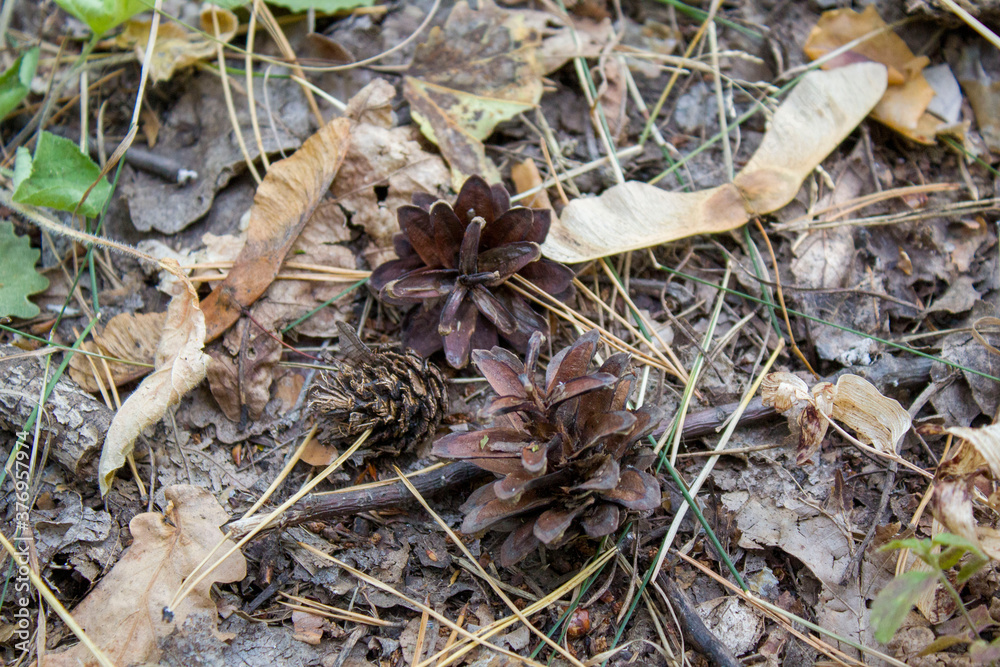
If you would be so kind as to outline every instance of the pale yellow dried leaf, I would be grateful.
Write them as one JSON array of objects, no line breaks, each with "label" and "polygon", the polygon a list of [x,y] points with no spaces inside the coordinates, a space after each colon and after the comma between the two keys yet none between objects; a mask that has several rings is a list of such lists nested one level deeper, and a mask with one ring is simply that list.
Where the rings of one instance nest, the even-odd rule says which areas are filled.
[{"label": "pale yellow dried leaf", "polygon": [[[164,494],[169,503],[163,515],[157,512],[139,514],[132,519],[129,525],[134,541],[113,568],[72,612],[76,620],[100,648],[119,666],[158,661],[160,653],[157,642],[183,623],[186,618],[194,613],[205,614],[214,629],[218,611],[209,593],[212,584],[239,581],[246,577],[246,561],[239,552],[233,554],[194,588],[182,602],[173,608],[173,621],[164,620],[162,612],[183,581],[219,542],[223,540],[220,555],[233,546],[218,527],[230,518],[209,491],[193,486],[177,485],[164,488]],[[63,667],[91,664],[92,657],[82,644],[64,651],[47,653],[41,667]]]},{"label": "pale yellow dried leaf", "polygon": [[[219,27],[219,40],[227,44],[236,33],[240,23],[234,12],[212,5],[205,5],[201,12],[200,21],[201,32],[191,30],[179,23],[172,21],[160,22],[149,65],[150,76],[154,82],[169,80],[176,71],[215,55],[216,44],[213,14]],[[151,21],[147,19],[131,19],[116,41],[119,48],[133,47],[141,62],[145,55]]]},{"label": "pale yellow dried leaf", "polygon": [[600,196],[571,201],[553,224],[542,250],[548,258],[570,263],[581,262],[616,253],[639,249],[698,234],[727,231],[745,224],[750,217],[778,210],[793,199],[805,178],[867,115],[885,91],[887,74],[883,64],[860,63],[828,72],[815,71],[806,75],[776,111],[760,146],[732,183],[693,193],[673,193],[644,183],[628,182],[612,187]]},{"label": "pale yellow dried leaf", "polygon": [[123,465],[141,431],[161,420],[168,408],[176,403],[205,377],[210,358],[203,352],[206,331],[204,314],[200,308],[196,294],[184,288],[169,304],[161,336],[157,347],[153,373],[146,378],[120,408],[109,428],[102,451],[99,466],[99,482],[102,495],[107,493],[116,470]]},{"label": "pale yellow dried leaf", "polygon": [[949,427],[946,431],[969,442],[986,462],[996,480],[1000,480],[1000,423],[979,428],[965,427]]},{"label": "pale yellow dried leaf", "polygon": [[833,403],[832,418],[855,431],[859,440],[887,454],[897,454],[899,444],[911,425],[911,416],[896,400],[883,396],[874,385],[857,375],[847,374],[838,378],[836,396]]},{"label": "pale yellow dried leaf", "polygon": [[808,386],[801,378],[793,374],[785,372],[775,372],[767,375],[762,382],[761,387],[762,403],[766,406],[773,406],[779,413],[783,413],[795,407],[802,408],[811,401],[811,395]]}]

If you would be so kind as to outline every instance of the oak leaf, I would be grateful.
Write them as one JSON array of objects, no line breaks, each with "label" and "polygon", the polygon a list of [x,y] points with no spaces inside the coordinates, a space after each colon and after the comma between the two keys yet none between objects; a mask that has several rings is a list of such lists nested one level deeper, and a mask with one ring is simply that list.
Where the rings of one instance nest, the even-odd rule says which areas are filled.
[{"label": "oak leaf", "polygon": [[[217,618],[217,608],[210,595],[212,584],[240,581],[246,576],[246,561],[240,553],[234,553],[193,589],[191,593],[172,609],[174,618],[170,621],[164,619],[163,611],[183,581],[221,541],[223,545],[218,553],[223,553],[233,546],[218,527],[229,519],[226,512],[208,491],[191,485],[174,485],[163,490],[168,503],[164,513],[153,512],[136,515],[129,525],[134,541],[113,568],[71,613],[92,639],[116,665],[127,665],[156,662],[159,657],[158,641],[180,626],[189,615],[207,612],[210,618]],[[96,665],[95,659],[82,644],[64,651],[47,653],[41,667],[85,666]]]}]

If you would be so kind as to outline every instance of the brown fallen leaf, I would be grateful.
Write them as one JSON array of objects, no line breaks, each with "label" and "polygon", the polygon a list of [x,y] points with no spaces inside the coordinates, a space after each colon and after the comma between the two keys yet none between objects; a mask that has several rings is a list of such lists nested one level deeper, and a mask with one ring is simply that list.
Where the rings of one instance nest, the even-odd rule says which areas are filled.
[{"label": "brown fallen leaf", "polygon": [[[174,610],[172,622],[163,619],[163,611],[183,581],[219,542],[223,543],[222,552],[233,546],[219,528],[230,517],[207,490],[187,485],[177,485],[164,488],[164,495],[169,502],[163,514],[153,512],[136,515],[129,524],[134,541],[113,568],[72,612],[75,619],[116,665],[127,665],[156,662],[160,655],[157,641],[179,627],[188,616],[199,612],[214,620],[218,613],[210,594],[212,584],[240,581],[246,576],[246,561],[240,553],[234,553],[198,585]],[[77,645],[67,650],[47,653],[40,667],[96,666],[96,662],[84,645]]]},{"label": "brown fallen leaf", "polygon": [[[94,340],[81,344],[84,350],[124,360],[149,364],[154,364],[156,348],[165,319],[165,313],[123,313],[111,318],[101,333],[94,336]],[[75,354],[70,361],[69,375],[88,392],[100,392],[100,387],[94,377],[95,367],[103,387],[107,387],[108,380],[102,360]],[[135,380],[151,372],[150,367],[113,361],[106,361],[115,385],[119,386]]]},{"label": "brown fallen leaf", "polygon": [[169,305],[156,351],[153,373],[145,378],[119,409],[108,430],[99,462],[99,483],[102,496],[109,490],[116,470],[123,465],[127,456],[132,450],[136,439],[143,430],[159,421],[170,406],[179,402],[181,397],[197,385],[206,375],[209,358],[203,351],[205,336],[205,319],[194,290],[189,286],[172,299]]},{"label": "brown fallen leaf", "polygon": [[902,39],[890,30],[873,5],[868,5],[862,13],[849,9],[838,9],[824,12],[810,33],[804,48],[807,57],[814,60],[854,40],[873,33],[878,33],[822,65],[824,69],[837,68],[849,63],[870,61],[884,64],[888,69],[888,86],[882,98],[872,111],[871,117],[913,140],[925,144],[934,144],[937,131],[946,125],[926,110],[936,94],[921,72],[930,62],[926,56],[916,56]]},{"label": "brown fallen leaf", "polygon": [[[374,244],[362,252],[369,266],[374,267],[396,257],[391,239],[399,230],[396,214],[397,207],[411,203],[414,192],[442,197],[450,191],[450,171],[440,156],[428,152],[422,148],[419,132],[415,126],[394,127],[391,109],[397,91],[388,83],[377,78],[348,101],[347,115],[357,121],[352,129],[351,144],[344,162],[332,186],[332,191],[342,209],[350,216],[351,224],[363,228]],[[336,324],[330,321],[327,335],[337,335]]]},{"label": "brown fallen leaf", "polygon": [[242,308],[250,306],[272,283],[284,258],[332,182],[344,158],[349,140],[350,120],[342,118],[333,120],[304,142],[301,148],[289,157],[273,164],[258,189],[251,210],[246,242],[228,276],[202,303],[207,330],[205,341],[215,340],[242,315]]},{"label": "brown fallen leaf", "polygon": [[631,181],[612,187],[599,196],[571,201],[553,224],[542,248],[544,256],[566,263],[577,263],[616,253],[648,247],[697,234],[727,231],[745,224],[751,217],[775,211],[792,201],[806,176],[860,123],[883,94],[886,86],[886,67],[875,63],[861,63],[826,72],[814,71],[805,76],[776,111],[758,149],[732,183],[693,193],[669,192],[645,183]]},{"label": "brown fallen leaf", "polygon": [[211,359],[207,371],[207,377],[213,396],[226,416],[232,421],[244,424],[247,419],[256,421],[261,416],[270,397],[270,388],[273,380],[275,367],[282,354],[282,346],[279,340],[262,331],[254,324],[244,319],[227,333],[225,349],[214,348],[207,353]]},{"label": "brown fallen leaf", "polygon": [[[164,21],[160,23],[149,64],[150,76],[154,82],[169,80],[177,70],[193,65],[199,61],[212,56],[216,53],[216,42],[214,25],[217,20],[219,28],[219,39],[224,43],[228,43],[236,33],[240,22],[232,11],[212,5],[205,5],[200,14],[201,32],[197,32],[175,21]],[[116,45],[122,49],[133,47],[141,63],[145,56],[151,21],[147,19],[131,19],[116,39]]]},{"label": "brown fallen leaf", "polygon": [[404,82],[403,94],[410,103],[412,115],[427,138],[438,146],[451,168],[453,185],[456,192],[468,176],[479,175],[492,183],[501,181],[496,165],[487,157],[482,143],[498,123],[537,106],[542,94],[541,68],[535,51],[541,42],[540,32],[527,25],[521,13],[501,10],[490,0],[481,0],[479,10],[471,10],[467,2],[463,0],[456,4],[443,27],[431,29],[427,42],[418,46]]}]

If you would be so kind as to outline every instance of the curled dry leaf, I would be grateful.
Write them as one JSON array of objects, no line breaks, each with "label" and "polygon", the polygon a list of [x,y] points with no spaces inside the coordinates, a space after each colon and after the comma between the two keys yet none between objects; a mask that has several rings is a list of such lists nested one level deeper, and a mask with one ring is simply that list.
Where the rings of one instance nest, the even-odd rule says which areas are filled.
[{"label": "curled dry leaf", "polygon": [[974,544],[978,544],[977,523],[974,517],[971,494],[968,481],[963,480],[948,480],[935,483],[932,501],[932,507],[935,517],[944,525],[948,532],[962,536]]},{"label": "curled dry leaf", "polygon": [[[154,364],[156,349],[164,324],[166,313],[122,313],[112,318],[100,334],[94,336],[94,341],[82,343],[83,350],[127,361]],[[74,355],[70,361],[69,375],[88,392],[100,391],[101,386],[107,387],[108,379],[102,360],[82,355]],[[116,387],[135,380],[149,373],[151,369],[147,366],[111,361],[106,361]],[[100,387],[94,376],[95,368],[100,380]]]},{"label": "curled dry leaf", "polygon": [[[173,622],[164,621],[162,612],[187,575],[222,541],[221,554],[233,546],[219,528],[230,517],[207,490],[187,485],[175,485],[163,490],[168,503],[164,514],[153,512],[136,515],[129,524],[134,541],[113,568],[72,612],[75,619],[116,665],[126,665],[156,662],[159,658],[158,641],[180,626],[189,615],[202,613],[213,619],[217,618],[217,609],[209,594],[212,584],[238,581],[246,577],[246,561],[240,553],[234,553],[207,577],[174,609]],[[57,667],[95,664],[86,646],[79,644],[65,651],[47,653],[41,667]]]},{"label": "curled dry leaf", "polygon": [[[154,82],[169,80],[177,70],[190,66],[215,54],[217,40],[227,44],[236,33],[240,22],[232,11],[212,5],[205,5],[200,14],[201,32],[197,32],[175,21],[165,21],[160,23],[149,64],[150,76]],[[141,62],[145,56],[151,21],[147,19],[131,19],[116,40],[116,45],[121,48],[133,47]],[[216,22],[219,27],[219,36],[214,38]]]},{"label": "curled dry leaf", "polygon": [[847,374],[839,378],[836,385],[836,393],[832,407],[832,417],[855,431],[860,440],[885,453],[897,454],[902,438],[911,426],[911,416],[896,400],[883,396],[874,385],[857,375]]},{"label": "curled dry leaf", "polygon": [[762,382],[761,387],[762,401],[763,405],[773,407],[780,413],[784,413],[795,407],[801,408],[811,400],[809,389],[804,380],[794,374],[785,372],[775,372],[767,375]]},{"label": "curled dry leaf", "polygon": [[820,447],[827,430],[829,419],[833,419],[854,430],[859,440],[888,454],[895,455],[900,442],[912,423],[910,417],[897,401],[884,396],[870,383],[857,375],[847,374],[840,377],[835,385],[827,382],[818,383],[810,391],[802,379],[792,374],[780,372],[768,374],[762,383],[762,402],[785,414],[801,428],[797,459],[799,465],[805,464]]},{"label": "curled dry leaf", "polygon": [[994,479],[1000,480],[1000,423],[979,428],[963,427],[955,427],[947,428],[946,431],[968,442],[989,467]]},{"label": "curled dry leaf", "polygon": [[253,303],[272,283],[284,258],[333,180],[344,158],[349,140],[350,120],[339,118],[330,122],[303,143],[302,147],[289,157],[273,164],[258,189],[251,210],[246,242],[227,278],[205,299],[203,306],[207,331],[205,342],[213,340],[231,326],[240,316],[243,308]]},{"label": "curled dry leaf", "polygon": [[468,176],[481,175],[490,183],[500,182],[499,170],[486,155],[482,141],[490,135],[497,124],[536,106],[542,95],[541,67],[535,51],[541,42],[540,32],[526,24],[521,12],[509,12],[499,9],[491,0],[481,0],[478,10],[471,10],[467,2],[457,2],[443,27],[431,29],[427,42],[418,46],[404,82],[403,94],[410,103],[412,114],[425,136],[438,146],[451,167],[453,186],[457,191]]},{"label": "curled dry leaf", "polygon": [[631,181],[613,187],[598,197],[573,200],[554,223],[542,248],[544,256],[567,263],[581,262],[616,253],[644,248],[697,234],[728,231],[746,223],[750,217],[776,211],[790,202],[809,173],[863,120],[886,90],[886,67],[875,63],[861,63],[831,71],[807,73],[776,111],[758,149],[732,183],[693,193],[669,192],[645,183]]},{"label": "curled dry leaf", "polygon": [[156,352],[153,373],[146,378],[120,408],[109,428],[102,451],[99,466],[99,481],[102,496],[108,492],[116,470],[124,464],[126,457],[132,450],[135,440],[144,429],[159,421],[170,406],[179,402],[181,397],[197,385],[206,375],[209,358],[203,351],[205,336],[205,318],[193,289],[183,289],[169,304]]}]

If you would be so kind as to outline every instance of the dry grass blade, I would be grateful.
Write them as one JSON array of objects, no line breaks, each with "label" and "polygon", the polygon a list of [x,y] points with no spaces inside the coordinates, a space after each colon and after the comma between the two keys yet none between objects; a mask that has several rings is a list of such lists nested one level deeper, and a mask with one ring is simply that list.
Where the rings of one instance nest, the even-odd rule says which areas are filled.
[{"label": "dry grass blade", "polygon": [[[263,521],[250,531],[226,553],[216,560],[214,564],[203,571],[204,560],[188,577],[176,593],[165,611],[170,611],[193,590],[195,586],[199,583],[230,556],[241,548],[272,522],[336,470],[358,450],[371,434],[371,429],[368,429],[340,456],[301,489],[269,514]],[[224,539],[228,539],[233,531],[229,531]]]},{"label": "dry grass blade", "polygon": [[381,627],[389,627],[398,625],[392,622],[336,607],[298,596],[279,591],[279,595],[284,596],[294,602],[279,601],[279,603],[289,608],[340,620],[351,621]]},{"label": "dry grass blade", "polygon": [[522,623],[533,633],[572,664],[578,667],[583,667],[582,663],[565,649],[533,625],[526,616],[503,591],[492,577],[485,571],[458,536],[433,510],[426,501],[398,469],[394,467],[403,482],[418,501],[459,548],[468,559],[476,565],[480,577],[489,584],[494,591]]},{"label": "dry grass blade", "polygon": [[92,654],[99,665],[103,667],[113,667],[115,666],[79,625],[72,616],[55,596],[41,578],[21,557],[4,535],[0,532],[0,545],[11,557],[17,565],[19,570],[26,571],[32,584],[49,605],[53,608],[66,625],[88,649]]},{"label": "dry grass blade", "polygon": [[900,661],[886,654],[839,636],[772,604],[744,591],[694,559],[678,551],[673,551],[677,556],[728,589],[749,604],[754,606],[797,638],[841,664],[853,665],[864,667],[865,663],[849,656],[818,638],[801,632],[794,627],[793,623],[800,624],[813,631],[820,633],[856,649],[869,656],[883,660],[894,667],[907,667],[906,663]]},{"label": "dry grass blade", "polygon": [[329,561],[360,580],[378,589],[390,594],[427,613],[446,626],[476,644],[497,652],[510,658],[517,663],[522,663],[537,667],[544,667],[541,663],[525,659],[510,651],[484,640],[458,625],[443,615],[420,602],[409,597],[390,586],[356,569],[335,557],[325,553],[309,544],[298,542],[299,546],[320,558]]},{"label": "dry grass blade", "polygon": [[[524,608],[522,613],[528,617],[546,609],[579,586],[586,580],[595,574],[609,562],[618,553],[614,548],[602,553],[578,573],[543,598],[536,601]],[[470,644],[465,638],[466,644],[450,645],[425,661],[418,667],[429,667],[434,664],[438,667],[445,667],[468,653],[476,644]],[[482,639],[487,639],[503,631],[518,621],[518,617],[513,614],[481,628],[475,635]],[[451,655],[445,658],[450,651],[456,651]]]},{"label": "dry grass blade", "polygon": [[[508,284],[512,290],[544,308],[582,331],[593,329],[598,329],[601,333],[603,340],[616,350],[630,353],[639,361],[679,377],[678,371],[673,366],[661,353],[659,359],[654,357],[623,341],[603,327],[561,303],[555,300],[528,281],[516,276]],[[582,283],[574,281],[575,286],[579,287]],[[604,304],[594,297],[596,302]]]}]

